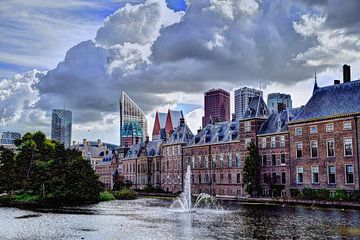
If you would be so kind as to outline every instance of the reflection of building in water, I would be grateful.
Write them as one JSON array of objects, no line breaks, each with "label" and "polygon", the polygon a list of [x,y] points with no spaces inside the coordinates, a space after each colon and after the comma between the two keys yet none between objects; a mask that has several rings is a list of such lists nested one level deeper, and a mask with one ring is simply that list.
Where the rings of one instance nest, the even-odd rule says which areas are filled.
[{"label": "reflection of building in water", "polygon": [[145,114],[131,98],[123,91],[120,100],[120,146],[130,146],[133,144],[144,142],[147,135],[147,123]]}]

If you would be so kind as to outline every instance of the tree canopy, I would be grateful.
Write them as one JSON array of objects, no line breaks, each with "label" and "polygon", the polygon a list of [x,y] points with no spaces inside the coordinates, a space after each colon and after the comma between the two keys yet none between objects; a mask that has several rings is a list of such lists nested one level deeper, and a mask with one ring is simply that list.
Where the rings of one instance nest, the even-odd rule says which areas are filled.
[{"label": "tree canopy", "polygon": [[245,191],[254,197],[260,195],[261,193],[260,177],[261,173],[261,159],[256,146],[252,141],[248,147],[248,154],[245,160],[245,165],[243,171],[243,180],[245,187]]},{"label": "tree canopy", "polygon": [[97,176],[91,167],[81,155],[81,153],[75,150],[65,149],[63,145],[56,141],[47,139],[45,135],[41,132],[27,133],[20,139],[16,140],[15,144],[18,148],[16,154],[8,149],[0,148],[0,192],[19,192],[40,195],[43,199],[64,202],[74,202],[97,201],[102,188]]}]

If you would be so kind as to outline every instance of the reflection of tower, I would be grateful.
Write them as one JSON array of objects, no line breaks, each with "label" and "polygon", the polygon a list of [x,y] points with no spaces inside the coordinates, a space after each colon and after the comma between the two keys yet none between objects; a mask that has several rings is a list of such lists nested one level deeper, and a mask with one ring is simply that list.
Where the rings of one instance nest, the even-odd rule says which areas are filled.
[{"label": "reflection of tower", "polygon": [[147,122],[145,114],[131,98],[124,92],[122,92],[120,100],[120,146],[129,146],[135,143],[140,142],[144,142],[147,135]]}]

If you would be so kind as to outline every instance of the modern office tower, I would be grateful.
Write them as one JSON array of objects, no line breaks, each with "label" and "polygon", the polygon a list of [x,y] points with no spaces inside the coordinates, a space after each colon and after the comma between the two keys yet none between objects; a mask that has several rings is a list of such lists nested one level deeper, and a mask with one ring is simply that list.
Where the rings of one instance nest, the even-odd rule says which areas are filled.
[{"label": "modern office tower", "polygon": [[144,142],[146,138],[147,134],[147,122],[145,113],[141,110],[135,102],[124,92],[122,92],[120,100],[120,146],[126,147],[138,143]]},{"label": "modern office tower", "polygon": [[284,110],[285,109],[292,109],[292,102],[291,95],[287,94],[277,93],[272,93],[268,95],[267,104],[268,107],[271,113],[272,111],[276,112],[280,112]]},{"label": "modern office tower", "polygon": [[68,110],[53,109],[52,112],[51,133],[51,138],[60,142],[64,144],[65,148],[71,147],[70,146],[71,142],[72,124],[72,112]]},{"label": "modern office tower", "polygon": [[204,93],[204,108],[205,114],[202,119],[202,123],[203,127],[204,128],[208,123],[213,122],[213,123],[218,122],[230,121],[230,93],[222,89],[212,89]]},{"label": "modern office tower", "polygon": [[259,96],[263,96],[263,92],[260,90],[259,90],[252,88],[245,87],[235,90],[234,94],[235,104],[235,113],[236,119],[240,119],[243,118],[244,115],[252,98]]},{"label": "modern office tower", "polygon": [[21,138],[21,134],[17,132],[12,132],[8,131],[6,132],[2,132],[2,136],[0,140],[0,144],[14,144],[14,143],[16,139],[20,139]]}]

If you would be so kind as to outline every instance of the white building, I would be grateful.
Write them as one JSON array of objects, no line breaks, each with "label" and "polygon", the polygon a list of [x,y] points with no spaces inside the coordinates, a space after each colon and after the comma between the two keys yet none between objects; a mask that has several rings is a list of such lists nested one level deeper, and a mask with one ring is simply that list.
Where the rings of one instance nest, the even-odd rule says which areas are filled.
[{"label": "white building", "polygon": [[259,96],[263,96],[263,92],[260,90],[259,90],[252,88],[245,87],[235,90],[234,94],[235,104],[235,115],[236,119],[242,119],[248,106],[252,98]]}]

